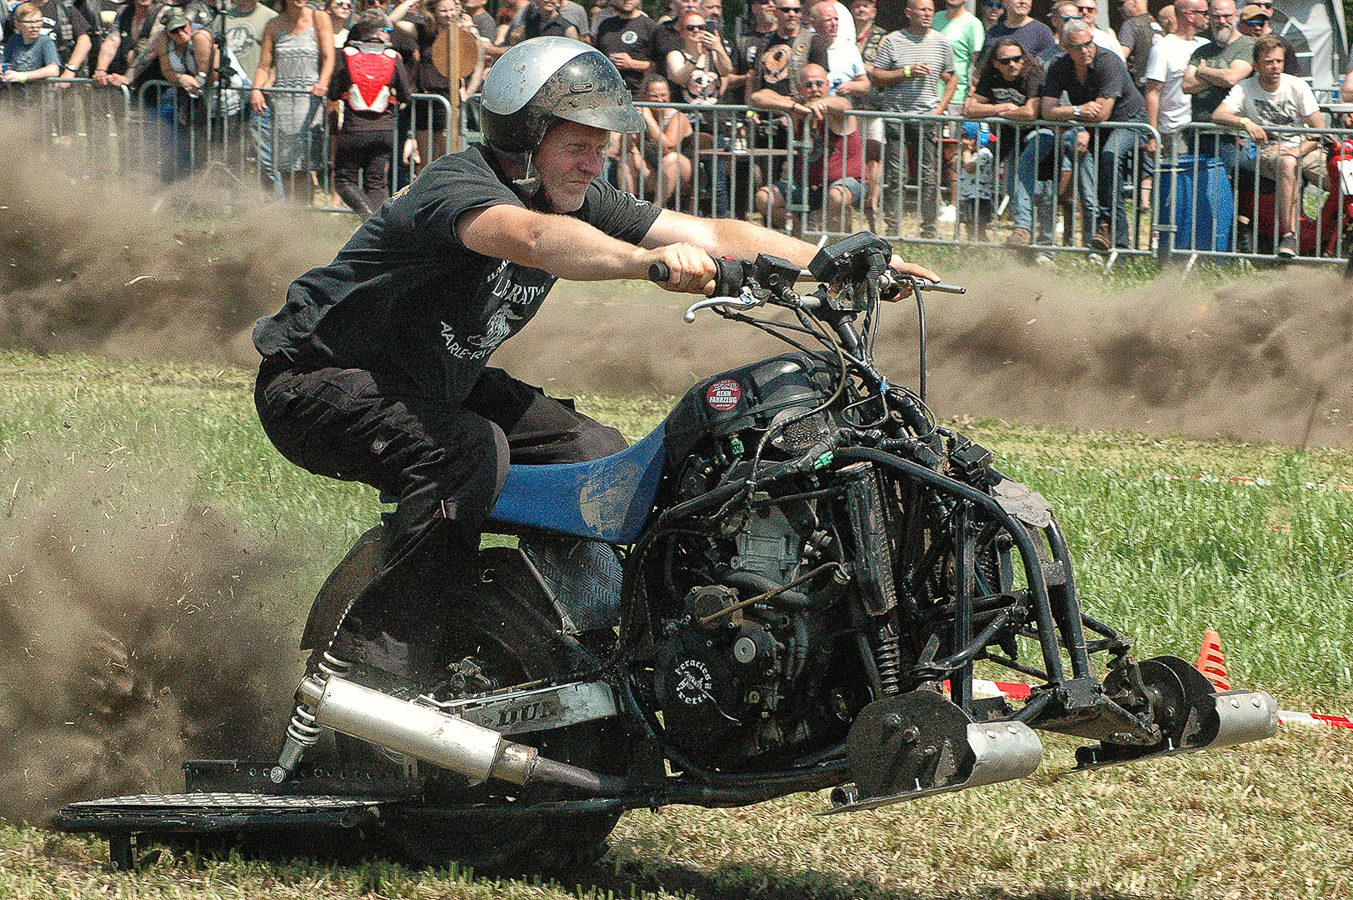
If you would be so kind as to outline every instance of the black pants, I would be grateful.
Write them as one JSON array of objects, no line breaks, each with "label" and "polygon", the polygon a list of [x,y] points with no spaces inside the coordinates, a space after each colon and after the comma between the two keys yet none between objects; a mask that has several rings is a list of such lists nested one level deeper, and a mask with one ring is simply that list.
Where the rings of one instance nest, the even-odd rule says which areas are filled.
[{"label": "black pants", "polygon": [[542,464],[584,461],[616,453],[627,445],[620,433],[572,410],[571,402],[554,400],[498,369],[486,368],[468,397],[459,406],[425,395],[398,378],[355,369],[301,367],[265,359],[256,384],[255,401],[265,432],[285,458],[316,474],[368,484],[399,498],[384,564],[348,610],[332,645],[337,656],[400,675],[425,669],[437,649],[439,610],[478,574],[476,564],[480,530],[504,482],[509,464]]},{"label": "black pants", "polygon": [[352,209],[364,218],[370,216],[389,196],[389,173],[394,135],[393,131],[357,131],[345,130],[338,133],[335,144],[334,181],[336,192]]}]

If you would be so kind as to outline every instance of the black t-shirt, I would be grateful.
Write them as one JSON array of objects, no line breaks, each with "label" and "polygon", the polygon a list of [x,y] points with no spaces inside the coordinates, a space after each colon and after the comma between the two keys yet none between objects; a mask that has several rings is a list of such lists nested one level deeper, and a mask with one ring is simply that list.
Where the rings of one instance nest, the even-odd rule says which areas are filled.
[{"label": "black t-shirt", "polygon": [[[617,15],[609,17],[598,26],[594,44],[600,52],[607,56],[621,52],[628,53],[634,60],[653,61],[653,37],[659,26],[647,15],[640,14],[629,19]],[[621,75],[632,92],[637,92],[646,73],[621,68]]]},{"label": "black t-shirt", "polygon": [[[992,66],[984,71],[977,84],[969,89],[969,96],[980,96],[990,103],[1001,103],[1008,102],[1023,106],[1030,97],[1038,97],[1041,93],[1043,73],[1027,71],[1014,81],[1008,81]],[[1003,153],[1018,149],[1018,126],[1011,124],[1003,124],[999,126],[999,143]]]},{"label": "black t-shirt", "polygon": [[794,50],[802,32],[792,38],[785,38],[777,32],[770,36],[759,54],[751,91],[768,88],[783,96],[793,96],[799,68],[810,63],[828,68],[828,42],[822,34],[812,34],[806,57],[800,64],[795,65]]},{"label": "black t-shirt", "polygon": [[1099,99],[1111,99],[1115,101],[1108,121],[1123,122],[1145,122],[1145,100],[1134,84],[1124,61],[1115,53],[1098,48],[1084,84],[1077,79],[1072,58],[1068,55],[1061,56],[1050,65],[1040,95],[1057,99],[1065,90],[1070,105],[1080,105]]},{"label": "black t-shirt", "polygon": [[[264,357],[281,357],[302,366],[358,368],[399,380],[402,388],[453,403],[463,401],[495,348],[526,325],[557,279],[545,271],[474,253],[461,243],[455,226],[464,212],[499,204],[524,205],[492,166],[486,149],[478,145],[433,161],[411,185],[394,196],[361,226],[331,264],[311,270],[290,285],[284,307],[274,316],[258,320],[253,332],[254,344]],[[638,244],[661,211],[597,179],[588,189],[582,207],[571,215],[620,240]]]},{"label": "black t-shirt", "polygon": [[[83,11],[68,0],[61,0],[60,9],[56,0],[46,0],[41,6],[40,10],[43,22],[40,33],[49,35],[57,45],[58,53],[63,64],[68,61],[77,39],[84,35],[89,35],[92,43],[95,39],[95,32]],[[97,58],[98,46],[92,46],[91,56]]]}]

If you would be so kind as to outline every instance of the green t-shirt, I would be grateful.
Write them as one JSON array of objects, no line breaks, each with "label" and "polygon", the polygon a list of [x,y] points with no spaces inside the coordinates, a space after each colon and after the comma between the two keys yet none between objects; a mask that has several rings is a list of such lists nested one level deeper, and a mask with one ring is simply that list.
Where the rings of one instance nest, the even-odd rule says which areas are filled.
[{"label": "green t-shirt", "polygon": [[[1235,60],[1240,59],[1250,63],[1253,58],[1254,39],[1243,35],[1227,45],[1223,46],[1211,41],[1195,50],[1190,59],[1190,65],[1196,66],[1205,64],[1209,68],[1225,69]],[[1209,123],[1213,113],[1218,105],[1224,100],[1230,89],[1226,87],[1210,86],[1204,90],[1192,95],[1192,121],[1196,123]]]},{"label": "green t-shirt", "polygon": [[933,25],[934,29],[941,32],[953,47],[956,87],[950,105],[950,111],[956,113],[960,111],[968,90],[971,67],[985,41],[985,30],[978,17],[970,13],[950,23],[947,10],[937,14]]}]

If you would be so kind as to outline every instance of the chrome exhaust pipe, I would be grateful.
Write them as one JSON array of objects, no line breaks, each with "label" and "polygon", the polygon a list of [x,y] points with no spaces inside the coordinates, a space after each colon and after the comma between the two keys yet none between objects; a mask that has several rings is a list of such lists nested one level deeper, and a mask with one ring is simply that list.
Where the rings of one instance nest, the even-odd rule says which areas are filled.
[{"label": "chrome exhaust pipe", "polygon": [[325,678],[310,676],[302,680],[297,690],[297,699],[313,710],[315,724],[455,772],[478,782],[494,778],[520,785],[541,781],[567,785],[595,795],[612,796],[620,794],[624,780],[541,757],[535,748],[505,740],[498,732],[458,717],[447,715],[424,705],[399,699],[332,674]]}]

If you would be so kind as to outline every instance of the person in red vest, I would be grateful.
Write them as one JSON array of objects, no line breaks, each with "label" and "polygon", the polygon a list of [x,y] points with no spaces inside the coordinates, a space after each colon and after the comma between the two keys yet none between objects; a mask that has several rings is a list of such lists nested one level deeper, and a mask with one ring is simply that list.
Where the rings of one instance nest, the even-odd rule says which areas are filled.
[{"label": "person in red vest", "polygon": [[412,94],[412,82],[399,55],[390,45],[391,24],[388,18],[378,11],[368,11],[350,30],[347,44],[338,53],[329,97],[340,102],[339,126],[335,144],[334,175],[335,189],[344,202],[365,220],[389,197],[389,175],[395,134],[398,103],[406,101]]}]

